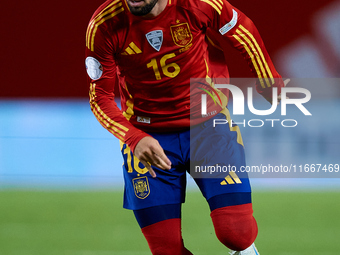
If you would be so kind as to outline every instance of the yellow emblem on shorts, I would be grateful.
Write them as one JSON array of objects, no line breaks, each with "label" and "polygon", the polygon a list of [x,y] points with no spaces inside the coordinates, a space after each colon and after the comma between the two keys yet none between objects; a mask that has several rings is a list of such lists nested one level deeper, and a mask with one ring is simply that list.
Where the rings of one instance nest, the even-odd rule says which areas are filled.
[{"label": "yellow emblem on shorts", "polygon": [[192,34],[189,27],[188,23],[181,23],[176,25],[170,26],[170,29],[174,43],[178,46],[183,47],[187,46],[192,40],[193,38]]},{"label": "yellow emblem on shorts", "polygon": [[141,199],[145,199],[150,193],[150,189],[148,179],[145,175],[144,177],[142,177],[136,178],[132,180],[134,188],[135,195],[139,198]]}]

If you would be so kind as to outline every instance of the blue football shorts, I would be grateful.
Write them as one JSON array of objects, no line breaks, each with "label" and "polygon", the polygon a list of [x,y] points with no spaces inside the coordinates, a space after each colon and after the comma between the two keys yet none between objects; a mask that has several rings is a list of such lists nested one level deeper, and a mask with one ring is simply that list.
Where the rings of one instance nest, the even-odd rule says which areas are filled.
[{"label": "blue football shorts", "polygon": [[[170,133],[150,133],[151,136],[158,140],[165,153],[172,163],[172,167],[169,171],[153,167],[158,177],[152,178],[148,171],[132,153],[129,147],[125,144],[121,143],[121,149],[124,160],[123,168],[125,185],[124,190],[124,208],[133,210],[137,210],[156,206],[174,204],[184,203],[187,178],[187,172],[190,173],[204,196],[209,201],[213,201],[208,204],[212,207],[215,200],[219,207],[224,206],[250,203],[251,199],[250,195],[251,191],[248,175],[229,170],[240,169],[241,166],[245,166],[245,159],[243,143],[238,126],[235,125],[231,127],[227,124],[223,125],[214,125],[214,119],[225,120],[230,118],[227,109],[224,113],[220,113],[207,121],[192,127],[188,130]],[[219,197],[223,197],[223,202],[219,201]],[[226,201],[225,197],[229,197]]]}]

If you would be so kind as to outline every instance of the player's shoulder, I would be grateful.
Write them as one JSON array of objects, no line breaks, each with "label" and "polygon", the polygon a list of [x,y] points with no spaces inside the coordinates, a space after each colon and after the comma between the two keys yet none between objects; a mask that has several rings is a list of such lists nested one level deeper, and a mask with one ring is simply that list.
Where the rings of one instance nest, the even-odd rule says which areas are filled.
[{"label": "player's shoulder", "polygon": [[176,2],[176,5],[194,12],[203,13],[207,14],[214,10],[220,12],[221,11],[223,6],[226,1],[224,0],[170,0]]},{"label": "player's shoulder", "polygon": [[174,1],[175,4],[179,7],[181,7],[187,9],[198,9],[202,1],[203,0],[172,0],[169,2]]},{"label": "player's shoulder", "polygon": [[124,0],[108,0],[101,5],[100,5],[94,13],[90,20],[89,25],[94,24],[100,25],[104,23],[112,22],[117,21],[121,19],[126,15],[127,7]]},{"label": "player's shoulder", "polygon": [[128,7],[126,5],[125,0],[107,0],[95,11],[92,17],[89,22],[86,33],[86,45],[89,50],[94,51],[95,45],[100,45],[105,44],[106,38],[110,38],[114,33],[125,26],[129,22],[126,22],[127,16]]}]

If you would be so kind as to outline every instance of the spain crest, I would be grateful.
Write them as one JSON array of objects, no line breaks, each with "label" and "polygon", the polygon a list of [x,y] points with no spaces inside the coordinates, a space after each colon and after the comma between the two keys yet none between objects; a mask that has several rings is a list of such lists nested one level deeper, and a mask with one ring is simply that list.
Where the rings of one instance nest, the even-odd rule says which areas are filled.
[{"label": "spain crest", "polygon": [[193,37],[189,27],[188,23],[181,23],[179,24],[170,26],[170,29],[173,40],[176,45],[182,47],[186,46],[191,42]]},{"label": "spain crest", "polygon": [[150,189],[148,180],[146,176],[142,177],[136,178],[132,180],[134,188],[135,194],[138,198],[143,199],[145,199],[150,193]]}]

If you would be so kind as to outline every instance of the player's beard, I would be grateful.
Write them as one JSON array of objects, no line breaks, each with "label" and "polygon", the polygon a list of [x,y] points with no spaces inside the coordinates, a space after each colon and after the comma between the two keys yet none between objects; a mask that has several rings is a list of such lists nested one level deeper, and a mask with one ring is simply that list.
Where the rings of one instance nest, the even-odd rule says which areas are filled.
[{"label": "player's beard", "polygon": [[151,0],[150,2],[145,4],[144,6],[135,8],[135,7],[130,6],[129,1],[127,1],[128,5],[130,9],[131,13],[137,16],[143,16],[149,14],[158,1],[159,0]]}]

